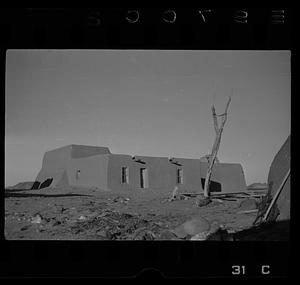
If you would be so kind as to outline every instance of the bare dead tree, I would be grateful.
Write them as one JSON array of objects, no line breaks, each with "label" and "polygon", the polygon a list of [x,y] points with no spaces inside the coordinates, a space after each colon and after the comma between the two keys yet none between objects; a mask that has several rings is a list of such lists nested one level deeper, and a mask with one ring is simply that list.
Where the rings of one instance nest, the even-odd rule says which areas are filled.
[{"label": "bare dead tree", "polygon": [[[218,151],[220,145],[223,129],[227,119],[227,113],[229,105],[231,101],[231,97],[229,97],[225,110],[224,114],[217,115],[215,109],[214,104],[212,107],[212,114],[214,123],[214,127],[216,135],[216,137],[213,146],[210,158],[209,165],[206,176],[204,188],[204,197],[207,198],[210,196],[209,185],[212,172],[213,166],[215,162]],[[222,118],[220,126],[219,126],[217,117],[221,117]],[[200,197],[199,195],[196,203],[197,203],[198,206]]]}]

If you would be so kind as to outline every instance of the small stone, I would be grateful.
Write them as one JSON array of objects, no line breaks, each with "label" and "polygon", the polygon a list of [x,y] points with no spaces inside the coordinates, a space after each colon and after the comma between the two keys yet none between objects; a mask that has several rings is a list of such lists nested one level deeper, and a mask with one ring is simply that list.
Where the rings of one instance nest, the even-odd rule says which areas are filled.
[{"label": "small stone", "polygon": [[98,218],[96,219],[101,218],[106,216],[109,214],[106,212],[101,213],[99,216],[98,214],[96,218]]},{"label": "small stone", "polygon": [[205,231],[206,232],[199,233],[193,236],[192,236],[190,240],[196,240],[200,241],[208,239],[207,238],[209,233]]},{"label": "small stone", "polygon": [[196,198],[196,204],[198,207],[202,207],[208,205],[211,201],[211,199],[207,197],[203,197],[199,196]]},{"label": "small stone", "polygon": [[176,235],[170,231],[169,230],[165,230],[161,232],[158,238],[160,240],[171,240],[176,239]]},{"label": "small stone", "polygon": [[161,227],[165,224],[163,222],[157,221],[159,222],[154,222],[154,224],[160,227]]},{"label": "small stone", "polygon": [[152,231],[148,230],[149,231],[146,231],[143,237],[144,240],[153,240],[157,237],[156,236]]},{"label": "small stone", "polygon": [[249,210],[256,209],[257,207],[257,203],[255,199],[247,198],[249,199],[245,199],[240,202],[239,206],[239,210]]},{"label": "small stone", "polygon": [[57,226],[61,224],[61,221],[55,221],[52,226]]},{"label": "small stone", "polygon": [[36,215],[31,219],[31,223],[38,224],[42,222],[42,217],[38,214]]},{"label": "small stone", "polygon": [[219,230],[220,229],[224,229],[224,225],[220,224],[221,223],[217,220],[214,220],[210,223],[210,227],[209,232],[212,233],[213,233]]},{"label": "small stone", "polygon": [[31,226],[28,225],[23,226],[20,230],[22,231],[26,230]]},{"label": "small stone", "polygon": [[82,220],[86,220],[86,217],[82,215],[77,219]]},{"label": "small stone", "polygon": [[96,232],[97,235],[104,238],[110,239],[110,233],[106,230],[100,230]]},{"label": "small stone", "polygon": [[173,233],[180,238],[184,238],[188,236],[188,235],[193,236],[197,234],[202,232],[207,231],[210,229],[210,225],[208,221],[205,219],[201,217],[194,217],[194,218],[184,223],[173,230]]}]

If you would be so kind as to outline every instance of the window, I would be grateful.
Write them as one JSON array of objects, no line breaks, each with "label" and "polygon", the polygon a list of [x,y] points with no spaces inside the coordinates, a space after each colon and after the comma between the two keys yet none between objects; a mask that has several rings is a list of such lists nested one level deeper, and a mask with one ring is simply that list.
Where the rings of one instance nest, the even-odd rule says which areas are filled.
[{"label": "window", "polygon": [[183,170],[179,168],[178,170],[177,168],[177,184],[183,184]]},{"label": "window", "polygon": [[143,188],[147,188],[149,187],[148,178],[148,170],[145,168],[141,168],[140,171],[140,187]]},{"label": "window", "polygon": [[121,183],[124,184],[128,184],[129,182],[129,171],[128,167],[122,167],[121,172]]}]

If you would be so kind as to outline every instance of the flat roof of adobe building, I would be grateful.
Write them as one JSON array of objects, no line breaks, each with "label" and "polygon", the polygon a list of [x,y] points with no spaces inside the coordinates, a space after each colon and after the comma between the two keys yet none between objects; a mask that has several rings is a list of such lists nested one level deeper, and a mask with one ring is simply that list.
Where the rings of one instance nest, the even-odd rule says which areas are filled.
[{"label": "flat roof of adobe building", "polygon": [[[86,150],[90,148],[92,150],[101,150],[102,153],[97,153],[90,155],[86,155],[88,156],[109,155],[127,157],[129,157],[134,160],[137,159],[156,159],[169,160],[172,164],[172,160],[174,160],[174,162],[179,161],[198,161],[202,158],[189,158],[179,157],[171,156],[173,157],[161,156],[154,156],[136,155],[113,153],[111,153],[109,147],[99,146],[86,145],[74,144],[70,144],[68,145],[51,150],[50,150],[45,153],[53,152],[58,150],[67,149],[78,151],[85,149]],[[234,164],[238,164],[240,163],[235,163],[221,162],[222,164],[226,164],[230,165]]]}]

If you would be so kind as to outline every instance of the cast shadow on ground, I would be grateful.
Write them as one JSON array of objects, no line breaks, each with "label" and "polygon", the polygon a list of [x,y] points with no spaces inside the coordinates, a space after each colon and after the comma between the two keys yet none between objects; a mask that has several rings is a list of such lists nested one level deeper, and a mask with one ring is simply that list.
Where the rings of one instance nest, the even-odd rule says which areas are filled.
[{"label": "cast shadow on ground", "polygon": [[289,241],[290,235],[290,222],[291,221],[288,220],[284,221],[279,221],[271,222],[267,224],[262,226],[252,227],[252,228],[241,231],[240,232],[235,234],[235,238],[236,240],[247,241],[251,241],[255,240],[262,241]]},{"label": "cast shadow on ground", "polygon": [[75,197],[86,196],[90,197],[93,195],[79,194],[43,194],[25,193],[11,193],[11,191],[5,191],[5,198],[15,197],[18,198],[38,197],[52,198],[57,197]]}]

